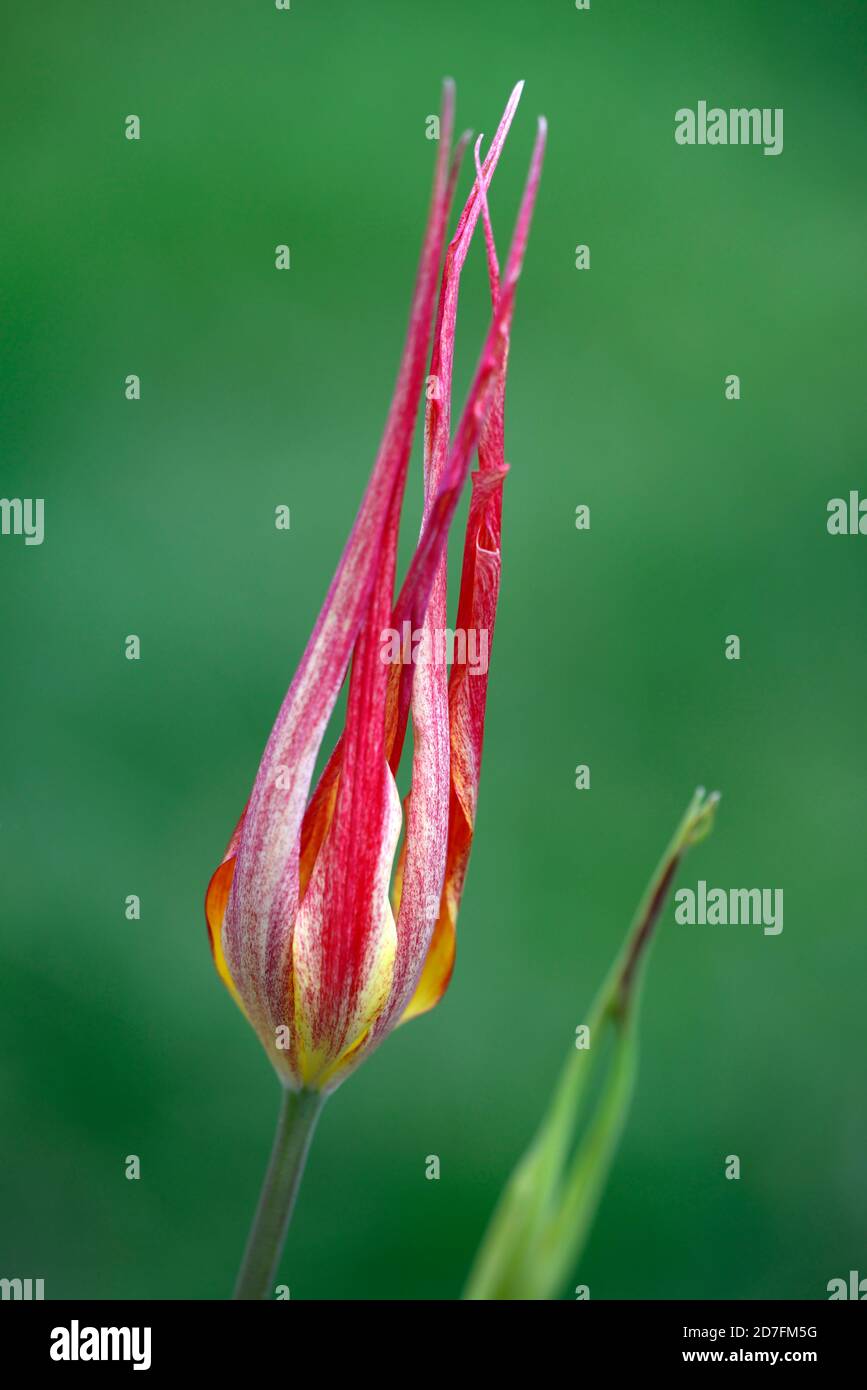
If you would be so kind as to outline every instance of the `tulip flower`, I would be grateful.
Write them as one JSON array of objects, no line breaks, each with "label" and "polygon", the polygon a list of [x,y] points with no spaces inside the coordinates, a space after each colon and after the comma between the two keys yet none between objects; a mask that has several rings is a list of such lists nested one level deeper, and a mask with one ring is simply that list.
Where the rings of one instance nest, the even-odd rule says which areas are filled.
[{"label": "tulip flower", "polygon": [[[474,832],[487,691],[487,672],[456,665],[448,681],[443,661],[427,657],[410,664],[384,661],[384,634],[409,627],[429,652],[446,628],[446,552],[449,530],[475,454],[456,630],[493,632],[499,586],[505,377],[513,306],[541,171],[546,126],[541,120],[507,263],[500,277],[486,194],[519,100],[522,83],[515,88],[483,161],[477,142],[474,186],[443,258],[448,215],[466,136],[451,159],[454,94],[445,84],[433,194],[398,378],[378,456],[331,586],[268,740],[250,796],[206,895],[206,915],[216,970],[260,1038],[285,1090],[271,1162],[235,1295],[244,1298],[267,1296],[321,1103],[399,1023],[433,1008],[448,986],[454,959],[456,918]],[[451,431],[451,389],[458,288],[469,243],[482,217],[493,306],[491,320],[463,412]],[[402,499],[433,327],[424,437],[424,508],[418,545],[395,601],[396,554]],[[311,796],[316,755],[348,670],[348,696],[344,730]],[[395,780],[410,719],[414,730],[410,788],[403,814]]]}]

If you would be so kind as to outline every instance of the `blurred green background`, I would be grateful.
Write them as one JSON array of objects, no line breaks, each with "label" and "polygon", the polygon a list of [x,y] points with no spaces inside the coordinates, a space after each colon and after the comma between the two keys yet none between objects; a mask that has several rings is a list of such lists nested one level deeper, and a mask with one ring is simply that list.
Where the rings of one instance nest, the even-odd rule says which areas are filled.
[{"label": "blurred green background", "polygon": [[[785,931],[773,939],[754,927],[678,927],[667,910],[648,975],[638,1096],[579,1277],[595,1298],[824,1298],[828,1279],[867,1266],[864,851],[867,539],[826,534],[826,502],[867,483],[859,449],[863,376],[863,7],[854,3],[603,4],[580,14],[569,0],[294,2],[286,14],[265,0],[3,7],[2,495],[46,498],[46,543],[0,537],[3,613],[0,1276],[44,1277],[47,1297],[224,1297],[230,1291],[270,1144],[278,1087],[256,1039],[217,980],[209,958],[201,904],[336,563],[375,453],[397,364],[435,152],[424,131],[445,73],[458,81],[458,124],[492,133],[514,80],[528,84],[491,196],[496,231],[505,250],[540,110],[550,118],[550,148],[514,325],[509,392],[503,586],[493,661],[477,839],[462,911],[455,981],[439,1010],[393,1036],[327,1106],[281,1270],[294,1298],[449,1298],[457,1295],[498,1190],[526,1141],[646,880],[696,782],[723,790],[716,832],[689,860],[682,884],[785,889]],[[785,108],[785,152],[677,147],[673,112],[698,103]],[[461,399],[488,317],[481,238],[464,277],[456,383]],[[417,464],[405,514],[404,558],[415,534],[420,496]],[[291,245],[291,271],[274,270],[274,246]],[[141,375],[142,400],[124,400],[126,374]],[[123,659],[128,633],[142,637],[141,662]],[[723,659],[726,634],[741,636],[742,660]],[[591,531],[574,530],[576,504],[591,505]],[[591,270],[574,269],[576,243],[591,245]],[[742,400],[723,399],[729,372],[742,377]],[[591,790],[574,790],[576,764],[591,765]],[[274,530],[277,504],[291,506],[291,531]],[[129,893],[141,895],[141,922],[124,920]],[[123,138],[129,113],[142,118],[140,143]],[[124,1158],[140,1155],[142,1180],[125,1180]],[[426,1155],[440,1155],[442,1180],[425,1180]],[[724,1156],[735,1153],[743,1178],[725,1181]]]}]

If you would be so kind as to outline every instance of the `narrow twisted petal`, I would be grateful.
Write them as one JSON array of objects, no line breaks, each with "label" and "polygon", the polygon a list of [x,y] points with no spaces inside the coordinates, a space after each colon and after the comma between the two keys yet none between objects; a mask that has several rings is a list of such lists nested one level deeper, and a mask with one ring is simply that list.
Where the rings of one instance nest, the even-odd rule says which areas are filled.
[{"label": "narrow twisted petal", "polygon": [[[438,387],[428,400],[425,424],[425,518],[428,514],[431,498],[439,481],[448,449],[450,422],[451,386],[458,283],[481,208],[480,186],[488,189],[525,84],[520,81],[513,89],[479,176],[474,184],[446,253],[438,304],[429,381]],[[332,797],[341,759],[341,739],[337,743],[318,783],[306,815],[302,832],[302,849],[308,841],[313,859],[325,835],[321,813]],[[389,760],[394,773],[398,770],[405,733],[406,718],[398,734],[396,715],[400,668],[390,671],[389,700],[386,723]],[[466,132],[457,144],[446,193],[446,216],[450,207],[463,152],[470,137]],[[390,626],[399,629],[403,616],[395,609]]]},{"label": "narrow twisted petal", "polygon": [[489,330],[464,409],[418,546],[405,579],[395,610],[397,619],[409,617],[416,626],[423,621],[431,588],[447,539],[449,526],[470,467],[472,456],[486,422],[504,360],[516,289],[522,266],[540,177],[547,130],[544,120],[540,117],[538,132],[507,263]]},{"label": "narrow twisted petal", "polygon": [[[488,679],[487,662],[476,667],[454,665],[449,685],[450,792],[446,862],[438,917],[417,987],[402,1016],[403,1022],[430,1009],[440,1000],[448,985],[454,965],[457,917],[474,833],[481,764]],[[504,405],[509,333],[514,296],[501,320],[502,330],[494,345],[497,355],[489,410],[479,444],[479,470],[472,474],[472,493],[466,532],[456,629],[485,635],[488,660],[492,647],[501,572],[502,483],[508,469],[504,458]],[[545,128],[541,124],[515,240],[525,242],[544,150]],[[483,208],[490,286],[496,321],[503,309],[498,262],[486,199],[483,192]],[[507,284],[517,278],[513,244],[506,273]]]},{"label": "narrow twisted petal", "polygon": [[[399,904],[397,919],[397,954],[389,1004],[375,1026],[373,1039],[385,1034],[402,1013],[417,984],[437,921],[445,871],[449,816],[450,768],[448,693],[446,666],[440,646],[447,628],[447,573],[445,547],[435,572],[422,628],[421,659],[412,667],[397,668],[404,680],[411,671],[411,705],[414,740],[411,791],[407,801],[407,827],[395,896]],[[479,165],[478,152],[481,136],[476,146],[477,178],[445,257],[429,377],[432,389],[429,393],[425,434],[425,495],[422,534],[427,521],[448,454],[455,332],[460,278],[472,237],[524,85],[520,82],[513,90],[483,166]]]},{"label": "narrow twisted petal", "polygon": [[[524,83],[520,81],[513,89],[483,164],[479,166],[478,152],[482,137],[478,139],[475,149],[477,177],[446,252],[439,299],[429,380],[432,386],[425,422],[425,504],[422,534],[429,519],[433,501],[441,482],[448,456],[451,422],[451,401],[455,331],[461,274],[481,209],[487,207],[486,195],[522,94]],[[410,678],[404,670],[395,710],[395,735],[390,757],[392,768],[396,769],[403,743],[410,700]],[[412,617],[409,606],[409,592],[405,587],[394,613],[394,624],[398,629],[403,621]],[[445,585],[445,554],[443,550],[436,571]]]},{"label": "narrow twisted petal", "polygon": [[[437,920],[417,987],[403,1015],[404,1021],[432,1008],[442,996],[450,980],[454,964],[456,921],[473,839],[481,764],[488,676],[486,670],[456,664],[449,683],[450,789],[444,880]],[[503,478],[508,470],[489,467],[471,474],[473,490],[468,521],[457,626],[462,631],[486,634],[488,657],[492,648],[501,569],[500,528]]]},{"label": "narrow twisted petal", "polygon": [[[332,819],[303,904],[307,908],[315,885],[318,894],[315,923],[310,911],[300,913],[295,932],[294,960],[316,960],[315,990],[305,991],[303,1022],[315,1053],[337,1059],[356,1041],[358,998],[374,999],[381,1008],[385,996],[375,991],[371,997],[368,976],[373,962],[389,961],[386,996],[394,957],[394,926],[388,899],[391,866],[400,826],[399,800],[385,753],[385,716],[388,669],[382,660],[381,634],[390,619],[394,585],[400,497],[397,493],[384,535],[372,601],[361,628],[353,658],[341,755],[341,766]],[[393,801],[397,803],[397,824],[388,859],[383,865],[383,846],[394,820]],[[318,944],[315,952],[308,948],[307,935],[313,933]]]},{"label": "narrow twisted petal", "polygon": [[[433,476],[434,431],[429,429],[425,519],[419,544],[394,610],[393,624],[399,631],[405,618],[415,626],[424,625],[432,592],[442,563],[451,519],[475,449],[482,435],[504,363],[515,288],[520,273],[540,174],[545,136],[545,126],[541,122],[504,279],[509,292],[498,295],[489,331],[452,448],[439,468],[438,481]],[[416,978],[425,970],[431,951],[422,952],[422,932],[430,939],[436,923],[435,898],[428,897],[430,879],[437,881],[444,860],[441,841],[434,847],[424,833],[417,839],[419,859],[426,853],[433,856],[430,875],[419,862],[418,882],[413,886],[408,875],[410,829],[399,873],[401,911],[405,893],[411,892],[409,916],[404,920],[419,932],[407,931],[403,953],[395,962],[395,981],[388,1007],[373,1027],[366,1043],[344,1064],[343,1075],[384,1035],[402,1013],[422,1012],[411,1003],[417,998]],[[442,810],[437,810],[437,798],[442,798],[444,782],[435,765],[440,749],[427,747],[421,787],[429,799],[426,810],[438,817],[438,831],[441,836],[444,825]],[[472,526],[481,531],[480,511],[487,515],[487,488],[480,489]],[[482,210],[487,180],[477,177],[478,200],[472,218],[473,227]],[[456,288],[451,276],[459,272],[467,251],[465,245],[449,271],[449,290]],[[449,337],[453,337],[454,321],[449,326],[444,309],[438,324]],[[453,856],[465,869],[471,834],[464,854]],[[405,722],[398,714],[398,738]],[[424,667],[415,668],[413,686]],[[398,913],[398,952],[402,946]],[[422,719],[428,715],[429,707],[421,706]],[[479,592],[484,588],[480,565]],[[440,339],[439,330],[435,336],[435,351]],[[423,779],[426,773],[434,787]]]},{"label": "narrow twisted petal", "polygon": [[[234,840],[235,858],[221,933],[225,964],[251,1020],[263,1036],[272,1036],[275,1023],[284,1022],[290,983],[282,973],[290,957],[287,940],[298,909],[300,885],[300,831],[315,759],[375,584],[384,532],[403,488],[433,315],[438,269],[443,249],[449,188],[449,152],[453,119],[453,90],[450,82],[444,89],[441,135],[431,210],[412,302],[408,331],[395,392],[376,463],[346,547],[302,659],[271,732],[240,829]],[[211,900],[216,909],[230,871],[220,866],[220,893]],[[218,933],[211,925],[212,941]]]},{"label": "narrow twisted petal", "polygon": [[[379,846],[389,820],[380,759],[388,752],[394,769],[400,754],[393,715],[401,668],[381,664],[381,629],[398,621],[391,613],[399,499],[386,526],[375,595],[360,634],[354,658],[345,731],[320,780],[303,823],[301,841],[302,896],[308,874],[313,873],[324,926],[318,927],[304,897],[295,932],[295,958],[306,956],[307,935],[316,942],[317,988],[304,994],[305,1010],[316,1007],[315,1019],[305,1012],[304,1022],[319,1065],[326,1052],[333,1058],[350,1052],[358,1063],[363,1041],[370,1047],[401,1013],[422,966],[437,917],[445,863],[449,796],[448,699],[445,666],[427,660],[412,668],[414,739],[413,786],[407,809],[406,857],[400,868],[402,891],[389,999],[366,1039],[351,1041],[359,1021],[352,1000],[369,996],[364,978],[372,960],[387,959],[388,951],[375,952],[371,939],[393,930],[393,923],[384,917],[377,872]],[[521,83],[514,90],[446,254],[429,379],[437,385],[428,402],[425,438],[425,516],[447,456],[457,286],[486,190],[497,163],[521,93]],[[446,578],[443,552],[423,624],[431,645],[446,626]],[[460,150],[450,176],[449,195],[454,188]]]}]

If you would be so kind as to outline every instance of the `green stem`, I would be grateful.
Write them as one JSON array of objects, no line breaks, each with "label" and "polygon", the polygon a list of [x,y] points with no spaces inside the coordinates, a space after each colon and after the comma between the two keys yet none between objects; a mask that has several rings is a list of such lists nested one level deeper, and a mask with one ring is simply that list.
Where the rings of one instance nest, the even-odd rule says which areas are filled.
[{"label": "green stem", "polygon": [[271,1157],[233,1296],[234,1300],[258,1300],[270,1297],[277,1267],[281,1256],[313,1133],[325,1098],[321,1093],[313,1091],[294,1091],[284,1088]]}]

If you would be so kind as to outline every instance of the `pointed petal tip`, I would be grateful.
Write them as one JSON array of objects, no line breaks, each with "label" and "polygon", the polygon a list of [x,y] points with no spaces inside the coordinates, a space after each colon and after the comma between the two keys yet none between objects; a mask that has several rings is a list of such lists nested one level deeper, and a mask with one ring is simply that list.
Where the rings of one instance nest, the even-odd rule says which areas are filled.
[{"label": "pointed petal tip", "polygon": [[441,94],[441,112],[444,120],[448,125],[450,132],[454,117],[456,102],[456,87],[453,78],[447,77],[443,79]]},{"label": "pointed petal tip", "polygon": [[525,83],[522,78],[513,88],[506,105],[506,113],[510,113],[513,115],[521,98]]}]

